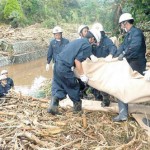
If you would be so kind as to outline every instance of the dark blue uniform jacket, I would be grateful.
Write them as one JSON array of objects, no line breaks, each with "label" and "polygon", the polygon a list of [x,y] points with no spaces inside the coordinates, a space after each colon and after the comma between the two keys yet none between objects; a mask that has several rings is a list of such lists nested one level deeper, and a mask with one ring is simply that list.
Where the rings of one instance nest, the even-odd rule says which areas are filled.
[{"label": "dark blue uniform jacket", "polygon": [[56,60],[56,56],[61,52],[62,52],[63,49],[69,42],[70,41],[64,38],[62,38],[61,41],[57,41],[56,39],[53,39],[50,43],[47,55],[47,63],[49,64],[53,58],[53,62],[57,61]]},{"label": "dark blue uniform jacket", "polygon": [[85,60],[87,58],[92,54],[92,48],[88,40],[89,39],[83,38],[82,39],[78,39],[71,42],[67,45],[66,46],[64,50],[57,56],[57,61],[61,61],[65,66],[70,67],[74,66],[74,60],[76,59],[80,61],[81,62]]},{"label": "dark blue uniform jacket", "polygon": [[5,96],[8,92],[9,88],[7,84],[4,88],[1,84],[0,82],[0,97],[1,97]]},{"label": "dark blue uniform jacket", "polygon": [[140,59],[145,58],[146,48],[145,39],[142,31],[139,29],[135,27],[132,27],[128,33],[126,35],[123,42],[119,48],[117,53],[118,57],[120,53],[121,54],[124,50],[125,54],[125,56],[128,61],[130,61],[136,59]]},{"label": "dark blue uniform jacket", "polygon": [[116,54],[117,50],[117,48],[111,40],[105,35],[104,35],[101,40],[100,45],[93,49],[92,52],[96,57],[100,58],[101,57],[105,57],[109,55],[110,54],[112,54],[114,56]]},{"label": "dark blue uniform jacket", "polygon": [[8,77],[7,80],[7,85],[10,90],[13,86],[14,88],[14,83],[12,79]]},{"label": "dark blue uniform jacket", "polygon": [[68,95],[73,102],[80,101],[80,87],[76,77],[74,73],[71,69],[72,66],[74,66],[74,63],[75,59],[76,59],[81,62],[83,61],[91,55],[92,49],[92,48],[88,40],[89,39],[84,38],[82,39],[78,39],[71,42],[65,46],[64,50],[60,53],[58,54],[54,67],[54,76],[52,84],[52,95],[53,97],[57,97],[60,99],[62,99],[66,97],[66,94],[69,94]]},{"label": "dark blue uniform jacket", "polygon": [[146,63],[145,52],[146,54],[146,48],[145,39],[142,31],[139,29],[133,26],[130,30],[126,35],[123,42],[119,48],[117,52],[116,56],[118,56],[122,53],[124,52],[126,54],[124,55],[128,62],[132,68],[132,69],[137,71],[142,74],[143,74],[143,71],[145,71]]}]

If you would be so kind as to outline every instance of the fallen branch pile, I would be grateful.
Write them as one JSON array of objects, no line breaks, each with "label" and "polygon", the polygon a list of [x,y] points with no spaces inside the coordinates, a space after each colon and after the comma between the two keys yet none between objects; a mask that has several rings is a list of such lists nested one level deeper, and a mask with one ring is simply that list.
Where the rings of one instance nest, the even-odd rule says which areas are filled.
[{"label": "fallen branch pile", "polygon": [[68,150],[73,149],[84,150],[101,150],[114,149],[118,150],[125,149],[149,149],[150,144],[148,141],[147,136],[139,126],[138,124],[130,119],[128,122],[120,123],[112,123],[111,118],[115,115],[107,112],[93,111],[84,110],[84,114],[73,114],[71,108],[60,108],[62,115],[57,116],[53,116],[47,113],[46,108],[48,105],[48,101],[44,99],[35,99],[31,97],[27,97],[20,95],[14,93],[11,98],[7,99],[5,103],[0,104],[0,149],[28,150]]}]

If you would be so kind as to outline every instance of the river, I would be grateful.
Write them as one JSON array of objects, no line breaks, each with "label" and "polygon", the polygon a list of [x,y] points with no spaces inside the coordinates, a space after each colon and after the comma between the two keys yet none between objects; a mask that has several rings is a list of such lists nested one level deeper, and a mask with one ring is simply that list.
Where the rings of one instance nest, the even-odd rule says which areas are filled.
[{"label": "river", "polygon": [[[14,80],[15,88],[17,91],[21,91],[24,94],[28,93],[31,88],[36,87],[41,85],[36,85],[39,84],[43,81],[43,78],[49,79],[52,78],[52,65],[50,65],[50,70],[48,72],[45,70],[46,62],[46,57],[36,60],[32,61],[21,64],[15,64],[7,66],[2,67],[1,66],[0,71],[4,69],[8,70],[8,76]],[[41,82],[40,81],[36,82],[38,81],[36,80],[41,80]]]},{"label": "river", "polygon": [[50,69],[47,73],[45,69],[46,63],[46,57],[42,58],[40,58],[40,59],[28,62],[21,64],[15,64],[7,66],[2,67],[1,66],[0,71],[4,69],[8,70],[9,76],[10,77],[14,80],[15,87],[16,86],[20,86],[18,87],[23,86],[21,87],[27,86],[31,86],[33,83],[35,78],[39,78],[41,76],[47,78],[47,79],[52,78],[52,67],[50,64]]}]

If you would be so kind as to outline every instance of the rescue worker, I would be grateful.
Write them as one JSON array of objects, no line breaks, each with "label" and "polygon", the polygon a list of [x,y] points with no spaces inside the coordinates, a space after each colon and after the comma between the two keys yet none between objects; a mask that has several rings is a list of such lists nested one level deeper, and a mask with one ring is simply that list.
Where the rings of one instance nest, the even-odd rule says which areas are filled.
[{"label": "rescue worker", "polygon": [[[88,85],[84,85],[86,84],[79,79],[77,79],[79,83],[80,87],[80,97],[81,99],[85,98],[88,99],[88,97],[86,93],[86,89],[87,90],[89,86]],[[79,38],[84,38],[89,30],[89,27],[88,26],[83,24],[84,25],[80,25],[78,29]]]},{"label": "rescue worker", "polygon": [[82,109],[82,102],[80,98],[80,87],[77,79],[74,73],[71,68],[72,68],[72,66],[76,67],[77,70],[79,74],[79,76],[82,82],[87,83],[88,81],[88,77],[84,74],[82,66],[82,62],[87,58],[90,57],[92,50],[91,44],[95,42],[99,42],[101,37],[100,33],[96,30],[93,29],[89,31],[88,32],[84,39],[83,37],[82,39],[77,39],[69,43],[65,48],[57,57],[56,62],[54,68],[54,76],[52,84],[52,98],[50,104],[48,108],[48,113],[50,113],[54,115],[59,113],[58,110],[59,101],[65,98],[66,98],[67,93],[72,102],[73,102],[73,112],[76,113],[81,111]]},{"label": "rescue worker", "polygon": [[1,73],[1,75],[5,75],[7,78],[7,82],[9,90],[10,89],[14,89],[14,81],[9,77],[8,76],[8,71],[6,70],[2,70]]},{"label": "rescue worker", "polygon": [[[118,50],[116,55],[120,61],[124,59],[122,58],[126,58],[127,61],[133,70],[137,71],[141,74],[143,75],[144,70],[145,72],[146,64],[146,60],[145,56],[146,50],[146,46],[144,37],[143,32],[139,29],[135,27],[134,28],[133,22],[134,24],[134,19],[130,13],[125,13],[121,15],[119,19],[119,23],[122,29],[123,29],[127,32],[124,39],[123,43],[120,46]],[[119,115],[114,118],[113,119],[114,122],[118,122],[127,120],[128,116],[128,104],[124,103],[120,100],[118,100],[119,111]]]},{"label": "rescue worker", "polygon": [[56,26],[55,28],[54,26],[52,33],[53,31],[54,37],[54,38],[50,43],[47,55],[47,58],[46,71],[49,71],[50,65],[51,60],[53,59],[53,63],[55,63],[56,57],[61,51],[62,53],[63,48],[69,43],[69,40],[62,37],[62,32],[63,34],[62,28],[58,26]]},{"label": "rescue worker", "polygon": [[[96,24],[93,24],[92,28],[97,29],[101,34],[101,40],[98,47],[97,45],[93,50],[92,52],[96,57],[100,58],[102,58],[100,57],[105,58],[106,61],[111,61],[113,57],[116,53],[117,52],[117,48],[114,44],[111,39],[108,38],[105,34],[104,28],[103,28],[102,24],[98,23],[94,23]],[[109,100],[110,96],[107,93],[98,91],[99,90],[93,89],[92,91],[96,98],[96,99],[101,98],[101,94],[102,96],[102,101],[101,106],[104,107],[109,106],[110,104],[110,98]]]},{"label": "rescue worker", "polygon": [[84,38],[86,35],[89,29],[90,28],[86,25],[81,25],[80,27],[79,25],[78,32],[78,33],[80,37],[78,38]]},{"label": "rescue worker", "polygon": [[5,75],[0,75],[0,98],[7,96],[5,95],[8,94],[9,88],[9,87],[7,83],[7,76]]}]

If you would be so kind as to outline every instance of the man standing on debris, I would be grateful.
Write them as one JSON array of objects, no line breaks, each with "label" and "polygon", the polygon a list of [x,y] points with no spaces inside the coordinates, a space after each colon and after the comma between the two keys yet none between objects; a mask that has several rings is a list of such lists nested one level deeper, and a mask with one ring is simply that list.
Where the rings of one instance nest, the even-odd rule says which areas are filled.
[{"label": "man standing on debris", "polygon": [[50,65],[51,60],[53,59],[53,63],[55,63],[56,58],[59,53],[62,52],[63,48],[69,43],[69,40],[62,37],[62,32],[63,34],[62,28],[58,26],[57,26],[53,28],[53,32],[55,40],[54,38],[50,43],[47,55],[47,60],[46,71],[49,71]]},{"label": "man standing on debris", "polygon": [[14,84],[13,80],[9,77],[8,76],[8,71],[6,70],[2,70],[1,73],[1,75],[5,75],[7,78],[7,84],[9,89],[14,89]]},{"label": "man standing on debris", "polygon": [[96,30],[92,29],[86,34],[85,38],[75,40],[69,43],[65,48],[57,57],[56,62],[54,68],[54,76],[52,84],[52,98],[48,109],[48,113],[50,113],[54,115],[59,113],[58,110],[59,101],[65,98],[66,98],[67,93],[72,102],[73,102],[73,109],[74,113],[80,112],[82,109],[82,102],[80,98],[80,87],[76,77],[74,73],[71,68],[72,68],[72,66],[76,67],[77,70],[79,74],[79,76],[82,82],[87,83],[88,81],[88,77],[84,74],[82,66],[82,62],[87,58],[90,57],[92,50],[91,44],[94,43],[99,42],[101,37],[100,33]]},{"label": "man standing on debris", "polygon": [[[133,26],[134,20],[134,19],[130,13],[125,13],[121,15],[119,19],[119,23],[122,29],[123,29],[127,32],[123,42],[119,48],[116,55],[120,61],[124,59],[122,58],[126,58],[127,61],[133,70],[137,71],[141,74],[143,75],[144,70],[145,72],[146,64],[146,60],[145,56],[146,50],[146,46],[144,37],[143,32],[139,29]],[[123,103],[122,101],[118,100],[119,111],[119,115],[112,120],[115,122],[123,121],[127,120],[128,116],[128,104]]]},{"label": "man standing on debris", "polygon": [[[93,24],[92,28],[97,29],[101,34],[101,40],[98,47],[97,45],[95,48],[94,47],[92,52],[96,57],[101,58],[105,58],[106,61],[111,61],[113,57],[116,53],[117,52],[117,48],[112,41],[112,40],[109,39],[105,34],[104,28],[103,28],[102,24],[98,23],[94,23],[96,24]],[[97,91],[99,90],[93,89],[92,90],[92,91],[94,95],[95,97],[96,95],[97,100],[102,94],[102,100],[103,98],[101,105],[103,107],[109,106],[110,102],[109,98],[111,97],[107,94],[108,93]]]},{"label": "man standing on debris", "polygon": [[0,75],[0,98],[5,97],[8,92],[9,88],[8,84],[7,83],[7,77],[4,75]]}]

